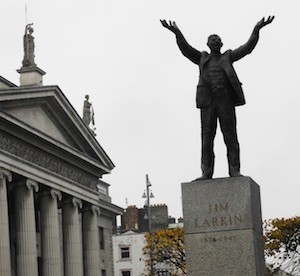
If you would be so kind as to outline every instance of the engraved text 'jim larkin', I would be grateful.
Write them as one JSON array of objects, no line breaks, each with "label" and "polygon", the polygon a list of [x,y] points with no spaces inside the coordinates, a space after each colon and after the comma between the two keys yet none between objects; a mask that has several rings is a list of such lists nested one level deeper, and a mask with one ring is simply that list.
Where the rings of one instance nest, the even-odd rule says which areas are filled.
[{"label": "engraved text 'jim larkin'", "polygon": [[207,212],[207,216],[203,218],[195,218],[194,221],[194,227],[203,229],[228,226],[237,226],[243,224],[244,222],[243,216],[239,214],[232,214],[229,203],[222,203],[218,204],[209,204],[208,207]]}]

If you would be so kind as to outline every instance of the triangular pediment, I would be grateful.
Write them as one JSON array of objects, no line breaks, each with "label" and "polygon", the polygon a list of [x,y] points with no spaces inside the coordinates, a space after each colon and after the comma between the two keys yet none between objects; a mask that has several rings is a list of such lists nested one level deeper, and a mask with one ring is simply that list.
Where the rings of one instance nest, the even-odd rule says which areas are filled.
[{"label": "triangular pediment", "polygon": [[56,86],[42,86],[38,87],[13,87],[8,89],[0,90],[0,117],[11,125],[14,130],[14,125],[20,130],[16,130],[19,134],[24,131],[25,135],[32,135],[33,139],[42,143],[46,142],[49,147],[57,152],[58,156],[64,156],[74,160],[82,160],[79,162],[84,162],[91,165],[94,169],[99,168],[100,175],[110,172],[114,165],[108,156],[95,138],[91,130],[86,126],[81,118],[59,88]]},{"label": "triangular pediment", "polygon": [[36,104],[37,105],[24,106],[26,107],[19,106],[5,109],[5,111],[9,114],[28,125],[34,128],[60,142],[68,146],[77,148],[76,144],[72,142],[70,138],[62,129],[59,124],[45,106]]}]

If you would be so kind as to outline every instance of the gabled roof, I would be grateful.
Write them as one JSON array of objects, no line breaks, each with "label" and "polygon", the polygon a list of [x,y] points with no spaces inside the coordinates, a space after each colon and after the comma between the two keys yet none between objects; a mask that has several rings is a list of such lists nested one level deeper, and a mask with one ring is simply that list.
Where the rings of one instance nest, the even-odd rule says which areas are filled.
[{"label": "gabled roof", "polygon": [[1,76],[0,77],[0,89],[2,89],[10,87],[16,87],[18,86],[8,80]]},{"label": "gabled roof", "polygon": [[35,137],[35,139],[43,141],[43,145],[47,145],[48,150],[59,155],[64,154],[64,158],[68,158],[74,162],[80,160],[81,163],[85,163],[87,168],[95,175],[100,176],[105,173],[109,173],[115,166],[93,135],[90,129],[84,123],[80,117],[58,86],[32,86],[30,87],[11,87],[0,90],[0,118],[14,126],[13,128],[18,129],[18,133],[29,133]]}]

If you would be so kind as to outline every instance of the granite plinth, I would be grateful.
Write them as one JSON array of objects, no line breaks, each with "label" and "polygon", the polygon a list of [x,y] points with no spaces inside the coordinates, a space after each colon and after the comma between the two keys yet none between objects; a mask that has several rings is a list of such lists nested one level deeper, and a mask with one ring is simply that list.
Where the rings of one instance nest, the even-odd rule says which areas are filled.
[{"label": "granite plinth", "polygon": [[187,275],[192,276],[216,276],[220,275],[225,276],[244,276],[251,275],[260,276],[265,275],[265,265],[263,251],[263,242],[260,191],[259,186],[249,177],[237,177],[233,178],[224,178],[191,182],[182,184],[183,214],[184,221],[187,271]]}]

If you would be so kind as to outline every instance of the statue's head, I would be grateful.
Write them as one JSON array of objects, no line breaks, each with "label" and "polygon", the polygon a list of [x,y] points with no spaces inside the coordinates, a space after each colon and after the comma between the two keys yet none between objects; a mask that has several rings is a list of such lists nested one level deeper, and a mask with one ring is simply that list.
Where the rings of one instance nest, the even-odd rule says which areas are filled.
[{"label": "statue's head", "polygon": [[220,37],[218,35],[214,34],[213,34],[208,37],[208,41],[207,44],[211,51],[212,52],[220,52],[220,50],[223,45],[223,44]]},{"label": "statue's head", "polygon": [[33,29],[30,25],[28,28],[29,35],[30,34],[32,34],[34,30]]},{"label": "statue's head", "polygon": [[85,99],[88,100],[89,100],[89,95],[85,95]]}]

